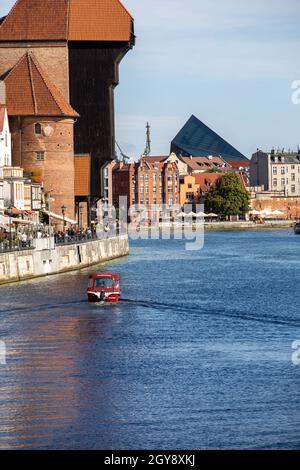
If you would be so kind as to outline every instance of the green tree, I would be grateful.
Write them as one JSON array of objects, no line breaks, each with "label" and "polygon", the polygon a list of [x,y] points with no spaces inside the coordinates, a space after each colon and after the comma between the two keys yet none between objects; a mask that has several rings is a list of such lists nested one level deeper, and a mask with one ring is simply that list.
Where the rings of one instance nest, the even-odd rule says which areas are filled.
[{"label": "green tree", "polygon": [[211,187],[207,195],[205,203],[206,209],[209,212],[213,212],[227,216],[234,215],[243,215],[249,211],[249,196],[244,187],[238,174],[234,173],[228,173],[218,179],[215,185]]}]

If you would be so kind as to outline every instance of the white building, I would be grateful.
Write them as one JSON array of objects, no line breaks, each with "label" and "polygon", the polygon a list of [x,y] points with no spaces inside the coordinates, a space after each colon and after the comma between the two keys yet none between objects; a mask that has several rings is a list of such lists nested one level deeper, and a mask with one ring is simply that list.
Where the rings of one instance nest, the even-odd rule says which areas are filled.
[{"label": "white building", "polygon": [[275,152],[274,150],[270,153],[266,153],[259,151],[253,154],[250,165],[250,183],[251,187],[263,187],[265,191],[282,194],[286,196],[300,196],[300,152],[295,153],[289,152]]}]

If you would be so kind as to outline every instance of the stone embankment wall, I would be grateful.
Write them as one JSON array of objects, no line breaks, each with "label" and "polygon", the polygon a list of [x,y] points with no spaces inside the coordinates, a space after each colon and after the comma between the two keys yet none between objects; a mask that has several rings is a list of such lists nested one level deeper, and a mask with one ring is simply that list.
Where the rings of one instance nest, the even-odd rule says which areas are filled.
[{"label": "stone embankment wall", "polygon": [[127,235],[113,238],[69,245],[56,246],[55,248],[40,250],[28,250],[24,251],[7,253],[0,253],[0,284],[35,278],[36,277],[65,272],[79,269],[124,256],[129,253],[129,244]]}]

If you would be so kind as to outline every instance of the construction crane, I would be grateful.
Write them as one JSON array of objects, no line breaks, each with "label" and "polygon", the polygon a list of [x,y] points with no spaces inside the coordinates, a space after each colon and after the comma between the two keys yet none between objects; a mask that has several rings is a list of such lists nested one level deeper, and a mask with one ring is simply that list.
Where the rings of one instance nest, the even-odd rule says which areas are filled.
[{"label": "construction crane", "polygon": [[126,161],[130,160],[130,157],[129,157],[123,153],[123,152],[117,141],[115,141],[117,147],[120,153],[121,158],[120,158],[117,156],[118,161],[123,161],[121,162],[126,163]]}]

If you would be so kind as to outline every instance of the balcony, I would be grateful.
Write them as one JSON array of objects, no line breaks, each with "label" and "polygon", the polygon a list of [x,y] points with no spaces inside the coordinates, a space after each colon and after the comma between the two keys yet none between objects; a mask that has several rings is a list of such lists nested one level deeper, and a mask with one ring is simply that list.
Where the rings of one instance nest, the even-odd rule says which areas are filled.
[{"label": "balcony", "polygon": [[3,178],[6,179],[23,179],[23,169],[18,167],[3,167]]}]

